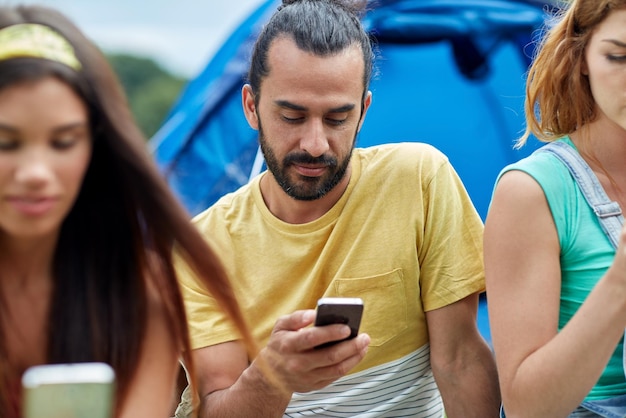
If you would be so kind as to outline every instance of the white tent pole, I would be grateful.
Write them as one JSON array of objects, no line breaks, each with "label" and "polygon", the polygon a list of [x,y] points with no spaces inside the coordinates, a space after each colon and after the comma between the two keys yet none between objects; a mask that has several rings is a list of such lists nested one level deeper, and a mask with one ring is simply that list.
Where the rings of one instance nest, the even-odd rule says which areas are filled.
[{"label": "white tent pole", "polygon": [[261,172],[264,163],[264,159],[260,146],[257,149],[257,151],[254,162],[251,169],[250,174],[248,181],[252,180],[255,177]]}]

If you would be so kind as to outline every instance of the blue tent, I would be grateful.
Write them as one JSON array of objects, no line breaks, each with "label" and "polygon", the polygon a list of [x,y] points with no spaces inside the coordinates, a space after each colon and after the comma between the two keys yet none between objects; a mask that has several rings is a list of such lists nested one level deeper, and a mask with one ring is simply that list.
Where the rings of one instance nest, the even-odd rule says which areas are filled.
[{"label": "blue tent", "polygon": [[[523,108],[525,74],[533,54],[533,37],[544,24],[547,1],[523,0],[375,0],[368,3],[370,11],[363,18],[364,24],[378,44],[377,73],[372,81],[373,102],[358,140],[357,147],[387,142],[414,141],[431,143],[447,154],[466,186],[481,216],[485,217],[496,175],[502,167],[525,156],[537,147],[537,140],[519,151],[513,149],[513,143],[524,127]],[[245,78],[252,44],[261,27],[280,4],[280,0],[266,0],[236,29],[199,76],[190,82],[169,115],[166,122],[151,141],[156,159],[171,185],[191,213],[195,214],[212,204],[221,196],[243,185],[263,167],[262,157],[258,151],[256,131],[249,128],[241,108],[240,90]]]}]

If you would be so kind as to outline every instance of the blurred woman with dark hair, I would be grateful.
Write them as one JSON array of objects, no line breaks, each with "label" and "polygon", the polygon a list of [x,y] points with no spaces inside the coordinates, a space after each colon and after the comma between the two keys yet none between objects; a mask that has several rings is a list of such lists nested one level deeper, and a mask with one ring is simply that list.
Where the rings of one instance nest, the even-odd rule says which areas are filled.
[{"label": "blurred woman with dark hair", "polygon": [[120,85],[102,53],[63,15],[46,7],[0,7],[0,363],[0,409],[3,417],[19,417],[21,404],[20,378],[26,369],[38,364],[99,361],[108,363],[116,370],[116,417],[168,417],[180,356],[193,377],[185,312],[173,266],[172,248],[176,246],[242,333],[251,348],[252,342],[222,266],[164,182],[145,147],[145,139],[134,123]]}]

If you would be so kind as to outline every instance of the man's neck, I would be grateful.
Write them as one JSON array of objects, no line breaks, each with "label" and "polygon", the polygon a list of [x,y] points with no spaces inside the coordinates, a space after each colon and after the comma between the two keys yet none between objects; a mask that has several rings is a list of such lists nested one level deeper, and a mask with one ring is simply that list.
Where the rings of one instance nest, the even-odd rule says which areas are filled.
[{"label": "man's neck", "polygon": [[288,196],[276,181],[272,174],[268,172],[261,178],[260,185],[261,193],[268,210],[276,217],[284,222],[292,224],[302,224],[311,222],[317,220],[329,211],[339,200],[347,188],[350,180],[351,172],[351,167],[349,166],[343,179],[329,192],[321,198],[313,200],[298,200]]}]

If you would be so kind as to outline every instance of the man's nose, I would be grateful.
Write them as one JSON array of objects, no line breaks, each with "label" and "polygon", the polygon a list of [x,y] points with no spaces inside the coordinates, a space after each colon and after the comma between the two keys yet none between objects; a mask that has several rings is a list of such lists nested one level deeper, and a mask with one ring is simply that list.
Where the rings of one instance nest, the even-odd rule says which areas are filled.
[{"label": "man's nose", "polygon": [[301,149],[305,151],[310,155],[314,157],[319,157],[328,151],[329,147],[328,139],[325,131],[323,121],[318,119],[310,119],[308,122],[300,144]]}]

